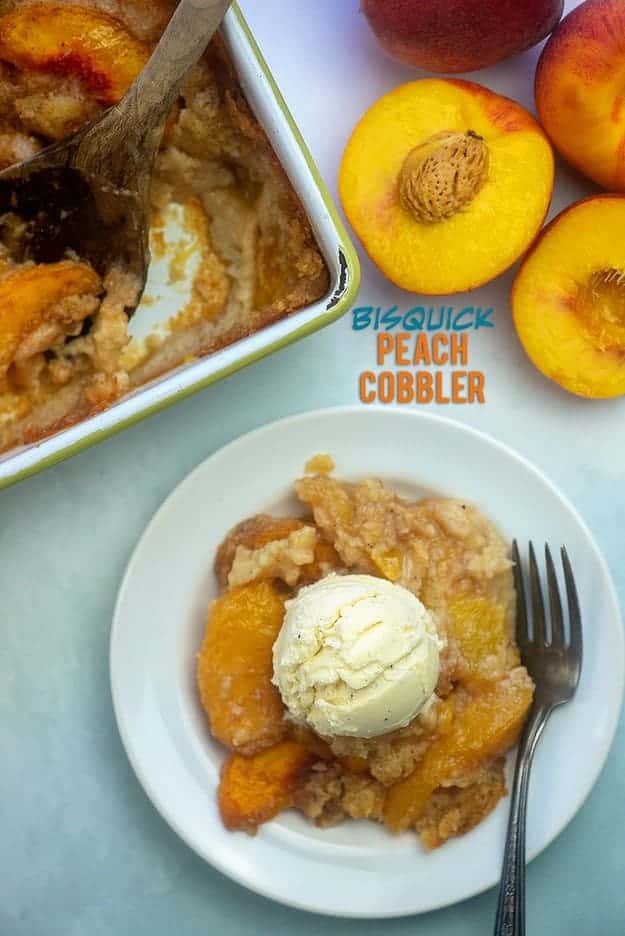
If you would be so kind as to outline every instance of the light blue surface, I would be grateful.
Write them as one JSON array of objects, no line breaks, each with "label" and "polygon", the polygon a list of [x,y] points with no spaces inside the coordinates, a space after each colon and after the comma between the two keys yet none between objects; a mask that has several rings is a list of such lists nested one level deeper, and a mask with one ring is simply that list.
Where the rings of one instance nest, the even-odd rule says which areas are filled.
[{"label": "light blue surface", "polygon": [[[248,893],[212,870],[183,845],[153,810],[126,761],[113,719],[109,689],[108,640],[115,595],[128,558],[147,521],[167,494],[204,457],[242,432],[289,413],[356,401],[356,373],[373,365],[374,342],[370,333],[352,333],[348,319],[63,465],[0,494],[0,936],[192,936],[270,933],[286,936],[299,932],[332,936],[387,933],[432,936],[484,936],[492,931],[494,892],[426,917],[381,923],[337,921],[293,912]],[[625,401],[592,404],[566,395],[539,377],[521,354],[511,327],[507,302],[509,276],[477,295],[475,303],[494,305],[496,328],[473,339],[472,365],[487,373],[487,405],[440,409],[500,438],[531,458],[571,497],[594,532],[615,576],[622,605],[625,598]],[[329,183],[333,186],[338,156],[350,124],[376,94],[411,75],[378,57],[350,0],[267,0],[262,11],[251,0],[243,5]],[[561,837],[528,870],[528,934],[610,935],[622,932],[625,909],[625,732],[622,721],[608,764],[587,804]],[[411,305],[411,298],[394,290],[366,263],[362,303]],[[490,73],[490,83],[518,88],[518,69],[531,70],[531,55]],[[280,48],[276,29],[287,10],[307,41]],[[558,205],[584,192],[583,185],[565,174],[555,199]],[[318,95],[310,95],[310,68],[319,76]],[[344,95],[334,102],[328,92],[339,87]]]}]

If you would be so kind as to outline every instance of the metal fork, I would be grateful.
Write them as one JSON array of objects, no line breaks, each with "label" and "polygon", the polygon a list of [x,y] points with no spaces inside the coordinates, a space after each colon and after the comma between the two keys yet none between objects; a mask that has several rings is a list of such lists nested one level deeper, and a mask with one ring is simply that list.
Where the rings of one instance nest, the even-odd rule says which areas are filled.
[{"label": "metal fork", "polygon": [[539,571],[533,544],[529,543],[529,602],[532,613],[528,613],[527,594],[517,542],[513,544],[514,575],[517,598],[516,635],[522,659],[536,685],[534,700],[519,743],[512,793],[494,936],[525,936],[525,844],[527,801],[530,771],[535,748],[550,715],[555,708],[571,700],[578,685],[582,662],[582,625],[577,592],[570,561],[565,547],[560,548],[567,598],[569,627],[566,635],[562,605],[554,563],[549,546],[545,546],[546,577],[549,599],[549,617],[545,611]]}]

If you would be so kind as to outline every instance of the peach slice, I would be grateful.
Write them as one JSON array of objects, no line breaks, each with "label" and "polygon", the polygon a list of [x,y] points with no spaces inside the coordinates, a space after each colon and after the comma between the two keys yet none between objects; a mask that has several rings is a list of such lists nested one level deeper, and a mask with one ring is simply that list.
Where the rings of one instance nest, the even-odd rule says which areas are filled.
[{"label": "peach slice", "polygon": [[536,73],[536,101],[541,122],[557,149],[577,169],[609,191],[625,191],[625,59],[623,55],[625,44],[625,10],[622,0],[587,0],[572,11],[560,24],[543,50]]},{"label": "peach slice", "polygon": [[506,270],[529,246],[543,223],[551,199],[554,175],[554,158],[549,142],[534,118],[522,106],[473,82],[459,80],[425,79],[401,86],[383,97],[364,115],[347,144],[340,171],[339,190],[346,215],[373,261],[397,286],[417,293],[446,294],[467,290],[487,282]]},{"label": "peach slice", "polygon": [[118,103],[145,64],[149,55],[148,46],[133,37],[121,23],[105,13],[77,6],[42,3],[18,7],[0,19],[0,58],[23,70],[35,70],[77,76],[99,103],[106,106]]},{"label": "peach slice", "polygon": [[547,227],[521,267],[513,286],[512,303],[515,326],[524,349],[535,366],[546,376],[571,392],[584,397],[609,398],[625,394],[625,205],[625,196],[601,195],[581,201],[564,211]]},{"label": "peach slice", "polygon": [[387,794],[384,813],[385,823],[395,832],[405,831],[419,819],[432,793],[445,782],[465,771],[475,768],[482,762],[499,756],[511,748],[516,742],[533,699],[533,684],[526,671],[521,667],[513,672],[507,680],[492,686],[471,697],[465,705],[457,710],[450,730],[435,740],[428,748],[413,773],[390,788]]},{"label": "peach slice", "polygon": [[510,629],[507,619],[505,606],[477,595],[466,594],[453,599],[449,606],[451,628],[454,640],[459,649],[462,662],[458,664],[457,676],[460,681],[466,684],[474,684],[499,678],[492,673],[501,674],[502,670],[518,665],[519,657],[512,644]]},{"label": "peach slice", "polygon": [[259,825],[269,820],[285,809],[292,805],[292,798],[297,782],[302,775],[318,758],[306,745],[291,741],[286,741],[249,758],[236,754],[227,761],[223,770],[218,793],[219,806],[224,825],[230,830],[242,830],[253,834]]},{"label": "peach slice", "polygon": [[[0,377],[5,373],[24,342],[40,329],[46,328],[50,342],[61,336],[65,327],[75,321],[73,313],[80,314],[80,310],[71,310],[63,306],[64,300],[85,295],[96,295],[101,292],[102,284],[99,276],[93,269],[85,264],[72,261],[63,261],[58,263],[36,265],[16,269],[0,279]],[[85,314],[91,312],[87,306]]]},{"label": "peach slice", "polygon": [[425,847],[431,849],[438,848],[452,837],[465,835],[483,821],[496,807],[501,799],[506,795],[505,772],[505,760],[498,759],[478,771],[469,786],[441,788],[435,792],[428,802],[422,815],[416,824],[416,830]]},{"label": "peach slice", "polygon": [[455,599],[449,604],[454,634],[463,655],[472,666],[478,664],[482,658],[494,655],[507,640],[504,611],[502,607],[477,596],[466,595]]},{"label": "peach slice", "polygon": [[285,733],[284,710],[278,690],[272,683],[272,648],[282,624],[284,613],[283,600],[275,588],[267,581],[244,586],[219,598],[211,608],[197,666],[197,681],[203,706],[209,717],[213,736],[231,749],[248,754],[252,754],[281,740]]}]

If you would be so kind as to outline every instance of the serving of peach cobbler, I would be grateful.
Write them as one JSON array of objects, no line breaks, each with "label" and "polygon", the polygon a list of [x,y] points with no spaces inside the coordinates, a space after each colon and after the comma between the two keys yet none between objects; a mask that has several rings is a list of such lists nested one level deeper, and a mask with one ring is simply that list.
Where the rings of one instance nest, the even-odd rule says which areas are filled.
[{"label": "serving of peach cobbler", "polygon": [[[158,256],[165,238],[165,215],[176,205],[200,258],[187,304],[175,313],[164,334],[154,335],[141,347],[131,346],[127,310],[136,304],[137,284],[122,269],[96,270],[73,254],[54,262],[39,263],[15,254],[21,233],[8,204],[0,207],[0,452],[39,439],[102,410],[127,393],[179,365],[207,355],[325,296],[329,275],[301,205],[267,139],[244,97],[223,39],[217,36],[192,72],[166,127],[152,185],[152,254]],[[176,4],[171,0],[0,0],[0,170],[30,157],[50,143],[64,139],[121,99],[147,60]],[[182,258],[174,257],[168,274],[174,282]]]},{"label": "serving of peach cobbler", "polygon": [[212,736],[228,751],[218,791],[221,816],[228,829],[250,831],[293,806],[317,826],[329,826],[347,819],[374,820],[396,833],[413,829],[429,849],[470,830],[490,814],[505,793],[505,754],[516,742],[533,698],[533,684],[520,659],[513,635],[515,595],[508,546],[493,525],[474,505],[440,496],[408,502],[379,480],[348,482],[335,478],[330,457],[317,455],[295,486],[302,516],[282,517],[259,515],[244,520],[228,533],[214,560],[220,594],[211,605],[197,664],[197,686]]}]

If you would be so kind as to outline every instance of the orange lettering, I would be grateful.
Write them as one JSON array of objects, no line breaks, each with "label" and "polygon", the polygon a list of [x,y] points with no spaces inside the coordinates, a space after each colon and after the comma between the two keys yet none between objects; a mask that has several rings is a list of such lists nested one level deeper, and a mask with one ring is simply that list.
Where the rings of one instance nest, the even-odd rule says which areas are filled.
[{"label": "orange lettering", "polygon": [[401,333],[397,335],[396,344],[395,363],[399,366],[407,366],[411,363],[408,354],[408,342],[410,337],[408,333]]},{"label": "orange lettering", "polygon": [[389,403],[393,401],[394,397],[394,376],[392,372],[388,371],[384,371],[379,375],[378,382],[378,399],[383,403]]},{"label": "orange lettering", "polygon": [[436,372],[435,378],[436,384],[436,394],[435,398],[437,403],[444,404],[450,403],[450,397],[445,395],[444,388],[444,377],[445,375],[440,372]]},{"label": "orange lettering", "polygon": [[430,366],[432,364],[429,346],[428,335],[422,332],[417,338],[415,345],[415,350],[413,362],[416,365]]},{"label": "orange lettering", "polygon": [[375,375],[369,371],[365,371],[360,374],[359,383],[359,393],[361,402],[367,404],[375,402],[376,397],[375,390],[367,390],[367,383],[375,383]]},{"label": "orange lettering", "polygon": [[379,333],[377,339],[377,365],[384,365],[385,357],[392,351],[394,344],[393,336],[387,333]]},{"label": "orange lettering", "polygon": [[443,366],[447,364],[449,360],[449,354],[445,351],[441,353],[440,349],[441,346],[447,347],[449,343],[449,338],[447,334],[440,333],[432,336],[432,357],[433,361],[436,366]]},{"label": "orange lettering", "polygon": [[406,404],[412,402],[414,395],[414,382],[413,373],[406,371],[400,371],[397,375],[397,402],[399,403]]},{"label": "orange lettering", "polygon": [[466,371],[454,371],[452,374],[452,402],[459,404],[463,404],[467,403],[467,399],[465,395],[463,395],[466,389],[464,382],[467,377]]},{"label": "orange lettering", "polygon": [[451,359],[450,363],[454,366],[458,365],[467,366],[469,358],[469,342],[468,335],[464,332],[461,336],[456,333],[452,333],[451,338]]},{"label": "orange lettering", "polygon": [[483,372],[469,372],[469,383],[468,390],[469,402],[477,401],[481,404],[485,403],[485,380]]},{"label": "orange lettering", "polygon": [[432,382],[432,374],[426,371],[418,371],[416,375],[417,379],[417,387],[416,394],[417,402],[421,404],[432,402],[433,395]]}]

